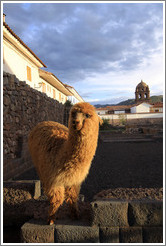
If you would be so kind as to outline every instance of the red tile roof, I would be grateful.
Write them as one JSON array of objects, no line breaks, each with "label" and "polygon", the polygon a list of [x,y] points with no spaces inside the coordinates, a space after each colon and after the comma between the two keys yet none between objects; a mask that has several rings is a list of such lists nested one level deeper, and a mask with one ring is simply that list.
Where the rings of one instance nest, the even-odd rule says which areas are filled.
[{"label": "red tile roof", "polygon": [[158,102],[151,104],[153,107],[163,107],[163,103],[161,102]]}]

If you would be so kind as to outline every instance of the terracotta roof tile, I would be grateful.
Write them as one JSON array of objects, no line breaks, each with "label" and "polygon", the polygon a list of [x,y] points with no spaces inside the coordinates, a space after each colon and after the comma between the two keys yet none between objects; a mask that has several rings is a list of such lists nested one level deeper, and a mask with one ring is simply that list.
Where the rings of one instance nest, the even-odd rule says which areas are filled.
[{"label": "terracotta roof tile", "polygon": [[163,103],[161,102],[158,102],[151,104],[153,107],[163,107]]}]

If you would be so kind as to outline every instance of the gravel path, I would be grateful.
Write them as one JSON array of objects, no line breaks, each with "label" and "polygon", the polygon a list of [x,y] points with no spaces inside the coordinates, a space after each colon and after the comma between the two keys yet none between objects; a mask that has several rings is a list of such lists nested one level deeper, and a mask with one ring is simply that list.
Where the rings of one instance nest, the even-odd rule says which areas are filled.
[{"label": "gravel path", "polygon": [[[94,195],[103,190],[119,188],[161,188],[163,185],[163,146],[162,141],[142,142],[130,142],[132,143],[124,142],[117,142],[105,143],[99,139],[98,147],[94,158],[92,164],[89,174],[85,181],[82,185],[81,192],[85,197],[85,200],[91,201]],[[34,168],[27,172],[17,178],[18,179],[39,179]]]}]

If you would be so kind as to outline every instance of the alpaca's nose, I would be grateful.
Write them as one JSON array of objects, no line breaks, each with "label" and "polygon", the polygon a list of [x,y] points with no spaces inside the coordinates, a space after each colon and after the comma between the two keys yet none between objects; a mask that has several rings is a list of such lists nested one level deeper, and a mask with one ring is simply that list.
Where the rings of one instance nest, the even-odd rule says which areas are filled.
[{"label": "alpaca's nose", "polygon": [[81,119],[76,118],[76,119],[73,120],[73,126],[75,130],[80,130],[82,128],[82,124]]},{"label": "alpaca's nose", "polygon": [[80,124],[80,120],[78,119],[74,120],[73,119],[73,124],[76,125]]}]

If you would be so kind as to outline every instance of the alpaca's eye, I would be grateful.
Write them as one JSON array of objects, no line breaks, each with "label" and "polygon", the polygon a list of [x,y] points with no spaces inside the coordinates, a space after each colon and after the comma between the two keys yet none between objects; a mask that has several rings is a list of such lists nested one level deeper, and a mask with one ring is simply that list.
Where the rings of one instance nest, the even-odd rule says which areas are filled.
[{"label": "alpaca's eye", "polygon": [[92,115],[86,114],[86,118],[90,118],[91,116]]}]

